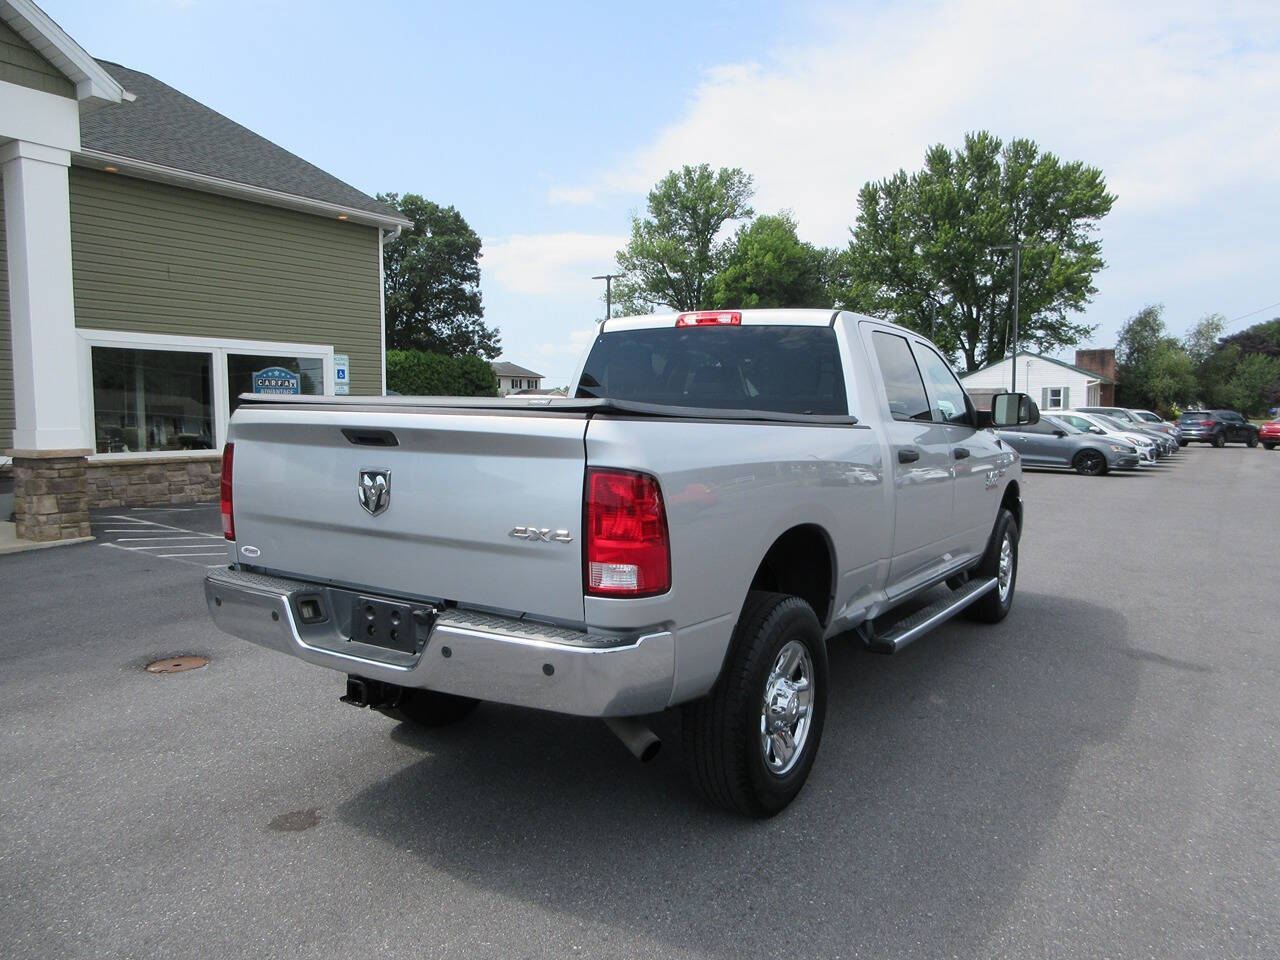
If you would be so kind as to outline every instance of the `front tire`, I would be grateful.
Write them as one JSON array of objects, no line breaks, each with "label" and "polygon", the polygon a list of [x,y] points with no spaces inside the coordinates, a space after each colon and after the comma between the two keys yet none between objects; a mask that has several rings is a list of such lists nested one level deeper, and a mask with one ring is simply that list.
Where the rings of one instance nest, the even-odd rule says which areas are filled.
[{"label": "front tire", "polygon": [[826,647],[821,625],[810,606],[798,597],[755,590],[749,594],[733,636],[722,674],[710,694],[681,708],[685,767],[695,787],[711,804],[755,818],[767,818],[781,811],[800,793],[812,767],[824,726],[829,674]]},{"label": "front tire", "polygon": [[1099,476],[1105,474],[1108,470],[1108,465],[1105,457],[1097,451],[1085,450],[1076,455],[1072,465],[1078,474],[1086,476]]},{"label": "front tire", "polygon": [[1178,443],[1180,448],[1184,448],[1188,445],[1190,441],[1183,439],[1185,440],[1179,440]]},{"label": "front tire", "polygon": [[1016,584],[1019,548],[1019,532],[1017,523],[1011,511],[1002,508],[997,517],[991,540],[981,562],[973,572],[972,577],[984,580],[992,578],[997,579],[997,586],[963,611],[967,618],[978,622],[998,623],[1007,616],[1012,606]]}]

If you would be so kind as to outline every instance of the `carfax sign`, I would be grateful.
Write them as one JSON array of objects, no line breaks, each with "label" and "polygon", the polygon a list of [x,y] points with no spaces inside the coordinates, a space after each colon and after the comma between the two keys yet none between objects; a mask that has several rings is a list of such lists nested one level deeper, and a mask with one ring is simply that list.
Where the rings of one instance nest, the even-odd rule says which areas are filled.
[{"label": "carfax sign", "polygon": [[300,376],[282,367],[276,366],[252,373],[252,389],[255,394],[295,395],[300,394]]}]

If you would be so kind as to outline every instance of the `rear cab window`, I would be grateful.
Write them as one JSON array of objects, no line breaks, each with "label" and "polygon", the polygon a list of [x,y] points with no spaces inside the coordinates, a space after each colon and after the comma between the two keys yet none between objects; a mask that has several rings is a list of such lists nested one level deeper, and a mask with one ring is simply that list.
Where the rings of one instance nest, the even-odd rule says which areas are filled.
[{"label": "rear cab window", "polygon": [[848,415],[844,376],[834,328],[785,325],[727,325],[723,326],[663,327],[605,332],[597,336],[580,378],[576,396],[693,408],[741,410],[811,415]]}]

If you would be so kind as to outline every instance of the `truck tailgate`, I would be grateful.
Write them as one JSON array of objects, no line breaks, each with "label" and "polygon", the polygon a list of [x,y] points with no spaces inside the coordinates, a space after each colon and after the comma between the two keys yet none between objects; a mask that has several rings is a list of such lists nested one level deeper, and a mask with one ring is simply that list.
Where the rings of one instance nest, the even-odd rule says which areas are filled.
[{"label": "truck tailgate", "polygon": [[[581,535],[586,417],[579,413],[414,411],[248,406],[237,411],[229,434],[234,447],[234,517],[239,561],[294,577],[375,588],[380,593],[443,599],[578,623],[584,618],[581,555]],[[389,501],[377,516],[361,505],[358,489],[363,471],[388,472]],[[510,534],[519,527],[567,531],[572,540],[520,539]]]}]

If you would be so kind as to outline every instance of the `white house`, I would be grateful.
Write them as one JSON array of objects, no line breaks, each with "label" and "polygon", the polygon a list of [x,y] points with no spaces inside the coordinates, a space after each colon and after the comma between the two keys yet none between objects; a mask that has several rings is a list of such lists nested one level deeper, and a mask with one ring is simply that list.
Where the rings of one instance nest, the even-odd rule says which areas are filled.
[{"label": "white house", "polygon": [[503,396],[522,391],[540,390],[544,376],[513,363],[502,361],[490,363],[498,378],[499,384],[499,395]]},{"label": "white house", "polygon": [[[1115,381],[1113,377],[1056,359],[1026,351],[1017,353],[1016,389],[1030,395],[1044,410],[1067,409],[1072,407],[1093,406],[1110,403]],[[1006,358],[960,378],[966,390],[977,399],[1011,388],[1013,358]],[[1108,351],[1087,351],[1088,355],[1097,363],[1096,355],[1112,353]],[[1109,369],[1114,369],[1114,359],[1110,358]],[[1107,366],[1107,357],[1103,357],[1102,365]],[[1086,351],[1077,353],[1078,361]]]}]

